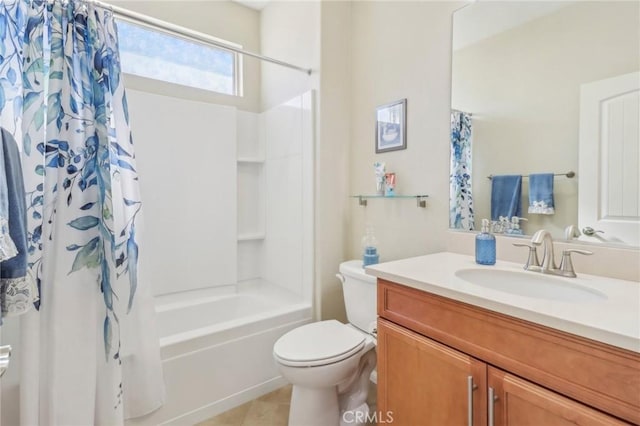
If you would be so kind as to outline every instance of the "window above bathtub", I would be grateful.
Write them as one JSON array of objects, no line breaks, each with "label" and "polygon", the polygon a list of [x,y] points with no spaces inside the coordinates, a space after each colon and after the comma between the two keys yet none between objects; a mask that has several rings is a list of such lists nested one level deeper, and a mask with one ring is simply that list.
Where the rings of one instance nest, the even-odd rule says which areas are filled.
[{"label": "window above bathtub", "polygon": [[[117,19],[122,72],[143,77],[234,96],[242,96],[242,68],[240,55],[232,51],[208,45],[154,29]],[[243,47],[227,41],[219,40],[227,45],[239,48]]]}]

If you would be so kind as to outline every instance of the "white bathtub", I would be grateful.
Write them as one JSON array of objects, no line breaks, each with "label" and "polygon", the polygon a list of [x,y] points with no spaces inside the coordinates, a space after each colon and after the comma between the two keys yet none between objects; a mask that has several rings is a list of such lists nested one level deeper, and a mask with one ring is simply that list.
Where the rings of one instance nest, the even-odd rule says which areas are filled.
[{"label": "white bathtub", "polygon": [[190,425],[206,419],[282,386],[286,383],[277,370],[272,357],[272,346],[281,335],[294,328],[311,321],[312,313],[310,304],[272,284],[261,280],[251,280],[226,288],[191,292],[159,297],[156,302],[164,376],[167,394],[166,403],[162,408],[148,416],[128,421],[129,425],[156,425],[161,424]]}]

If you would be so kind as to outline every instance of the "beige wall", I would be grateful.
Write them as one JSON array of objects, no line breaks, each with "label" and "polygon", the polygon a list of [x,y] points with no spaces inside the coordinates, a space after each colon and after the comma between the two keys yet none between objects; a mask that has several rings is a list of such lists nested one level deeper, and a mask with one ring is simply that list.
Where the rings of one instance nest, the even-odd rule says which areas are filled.
[{"label": "beige wall", "polygon": [[306,2],[274,1],[269,3],[261,12],[261,51],[263,55],[303,67],[312,69],[316,71],[310,76],[302,72],[266,62],[262,62],[261,89],[261,100],[262,110],[266,110],[311,89],[319,89],[320,47],[320,4],[315,1]]},{"label": "beige wall", "polygon": [[322,69],[320,85],[320,109],[318,131],[319,141],[316,152],[316,297],[319,302],[318,310],[322,319],[335,318],[346,322],[342,285],[336,277],[340,263],[348,258],[347,253],[348,224],[349,220],[349,180],[351,133],[351,124],[350,113],[352,101],[351,92],[351,63],[350,58],[352,51],[349,41],[352,34],[352,6],[350,2],[323,2],[321,12],[321,53]]},{"label": "beige wall", "polygon": [[[348,258],[359,258],[361,254],[360,241],[367,223],[373,224],[380,246],[381,262],[444,250],[448,221],[448,196],[451,21],[451,13],[463,4],[458,2],[391,2],[354,2],[352,8],[352,101],[351,114],[352,126],[350,160],[350,194],[373,193],[375,189],[373,167],[375,161],[387,162],[387,170],[397,173],[397,194],[428,194],[427,208],[417,208],[415,200],[370,200],[367,207],[360,207],[356,200],[349,200],[350,213],[348,251]],[[383,154],[374,154],[375,107],[396,100],[407,97],[407,149]]]},{"label": "beige wall", "polygon": [[[241,45],[246,50],[260,53],[260,15],[257,11],[230,1],[152,1],[114,0],[108,2],[120,7],[217,37]],[[135,89],[188,99],[235,106],[242,110],[260,112],[260,77],[261,61],[244,58],[244,96],[238,97],[209,92],[133,76],[127,75],[127,86]]]},{"label": "beige wall", "polygon": [[[456,51],[453,60],[453,108],[473,113],[473,190],[477,229],[481,218],[490,218],[490,181],[485,177],[491,174],[524,174],[546,172],[564,173],[570,170],[578,172],[579,93],[581,84],[638,70],[640,45],[638,29],[639,4],[635,2],[617,2],[613,6],[604,2],[579,2],[553,13]],[[523,227],[527,234],[543,228],[552,232],[556,238],[563,238],[565,226],[578,222],[578,175],[575,179],[555,178],[556,215],[528,215],[528,179],[523,180],[522,215],[530,219]]]}]

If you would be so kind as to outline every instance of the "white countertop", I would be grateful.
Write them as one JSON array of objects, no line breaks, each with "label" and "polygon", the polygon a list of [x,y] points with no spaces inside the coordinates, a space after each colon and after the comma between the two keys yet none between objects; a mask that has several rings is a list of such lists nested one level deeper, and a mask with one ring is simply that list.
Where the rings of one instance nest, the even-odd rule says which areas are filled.
[{"label": "white countertop", "polygon": [[640,283],[584,274],[577,270],[578,278],[554,278],[589,288],[606,295],[606,300],[567,302],[522,296],[473,284],[458,278],[454,273],[459,270],[473,268],[499,269],[539,275],[538,272],[524,272],[521,264],[499,261],[493,266],[478,265],[472,256],[444,252],[374,265],[366,268],[367,274],[413,288],[452,299],[594,340],[640,353]]}]

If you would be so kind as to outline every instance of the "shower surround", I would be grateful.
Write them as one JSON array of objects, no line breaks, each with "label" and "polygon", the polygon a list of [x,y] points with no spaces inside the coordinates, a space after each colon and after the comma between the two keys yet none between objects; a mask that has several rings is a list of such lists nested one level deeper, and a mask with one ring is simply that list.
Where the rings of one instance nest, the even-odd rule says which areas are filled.
[{"label": "shower surround", "polygon": [[285,383],[272,360],[272,345],[283,333],[312,320],[313,142],[313,92],[308,92],[261,113],[246,112],[230,107],[129,90],[131,125],[135,136],[141,191],[145,212],[144,237],[140,252],[140,278],[149,280],[155,299],[163,367],[168,400],[161,409],[147,416],[129,421],[129,425],[186,424],[203,420],[281,386]]}]

